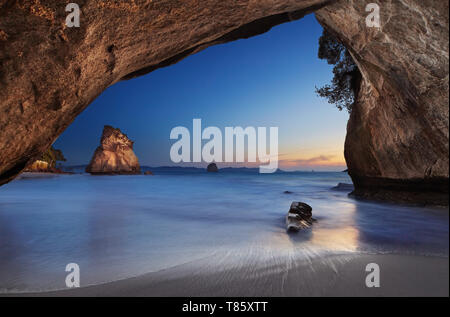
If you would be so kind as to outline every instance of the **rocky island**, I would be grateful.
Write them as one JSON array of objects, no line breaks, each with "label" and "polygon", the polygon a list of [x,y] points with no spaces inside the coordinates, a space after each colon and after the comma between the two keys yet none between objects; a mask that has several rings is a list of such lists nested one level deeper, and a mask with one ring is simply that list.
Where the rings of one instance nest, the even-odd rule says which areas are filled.
[{"label": "rocky island", "polygon": [[133,142],[117,128],[113,128],[112,126],[106,125],[103,130],[100,145],[95,151],[93,156],[89,164],[86,168],[86,172],[93,174],[140,174],[141,172],[140,166],[137,158],[133,150]]},{"label": "rocky island", "polygon": [[217,168],[217,164],[213,163],[210,163],[207,167],[207,172],[212,172],[214,173],[219,171],[218,166]]}]

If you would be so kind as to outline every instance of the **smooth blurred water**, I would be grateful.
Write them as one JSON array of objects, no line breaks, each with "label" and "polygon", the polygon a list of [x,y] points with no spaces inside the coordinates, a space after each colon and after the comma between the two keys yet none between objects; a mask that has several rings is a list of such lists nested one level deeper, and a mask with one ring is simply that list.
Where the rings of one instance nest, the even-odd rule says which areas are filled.
[{"label": "smooth blurred water", "polygon": [[[220,267],[254,265],[269,261],[280,262],[287,258],[304,259],[335,253],[364,252],[433,255],[448,257],[449,243],[449,224],[448,209],[423,208],[357,201],[347,196],[349,191],[330,189],[340,183],[351,183],[347,173],[290,173],[264,174],[242,173],[162,173],[152,176],[115,176],[57,175],[46,178],[19,179],[0,188],[0,292],[35,291],[65,288],[66,264],[74,262],[80,266],[82,286],[111,281],[155,271],[214,256],[215,260],[201,270],[214,270]],[[294,234],[286,234],[284,218],[293,200],[306,202],[312,206],[314,216],[318,220],[311,229]]]}]

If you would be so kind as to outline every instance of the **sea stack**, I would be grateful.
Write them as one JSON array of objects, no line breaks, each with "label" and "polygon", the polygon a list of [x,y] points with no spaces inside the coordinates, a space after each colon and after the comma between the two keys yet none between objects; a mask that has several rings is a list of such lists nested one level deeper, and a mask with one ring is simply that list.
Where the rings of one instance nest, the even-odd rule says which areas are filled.
[{"label": "sea stack", "polygon": [[133,151],[133,142],[117,128],[106,125],[103,130],[100,145],[95,151],[92,159],[90,163],[86,168],[86,172],[93,174],[140,174],[141,172],[138,159]]},{"label": "sea stack", "polygon": [[210,163],[207,167],[207,172],[218,172],[219,170],[216,164],[214,163]]}]

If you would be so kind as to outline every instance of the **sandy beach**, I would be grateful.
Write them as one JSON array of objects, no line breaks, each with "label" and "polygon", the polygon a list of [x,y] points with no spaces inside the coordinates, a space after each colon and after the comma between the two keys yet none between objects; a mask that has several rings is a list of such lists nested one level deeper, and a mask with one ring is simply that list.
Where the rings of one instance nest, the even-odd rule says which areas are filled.
[{"label": "sandy beach", "polygon": [[[152,273],[137,277],[105,284],[51,292],[18,294],[29,296],[187,296],[305,296],[449,296],[449,258],[401,255],[389,255],[341,255],[333,256],[295,263],[282,263],[278,265],[258,268],[243,267],[211,273],[211,266],[206,273],[202,272],[202,263],[195,262]],[[368,288],[365,284],[367,273],[364,269],[368,263],[377,263],[380,267],[380,288]]]}]

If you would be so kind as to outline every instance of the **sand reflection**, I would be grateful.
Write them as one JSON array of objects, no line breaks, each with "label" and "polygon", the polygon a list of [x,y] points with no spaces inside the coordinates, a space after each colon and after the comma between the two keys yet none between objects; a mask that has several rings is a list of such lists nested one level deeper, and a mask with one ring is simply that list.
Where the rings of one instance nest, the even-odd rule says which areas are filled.
[{"label": "sand reflection", "polygon": [[339,250],[348,251],[356,251],[359,246],[359,232],[356,227],[349,226],[347,227],[332,229],[325,228],[323,229],[319,228],[315,230],[313,229],[310,242],[320,247],[335,251]]}]

